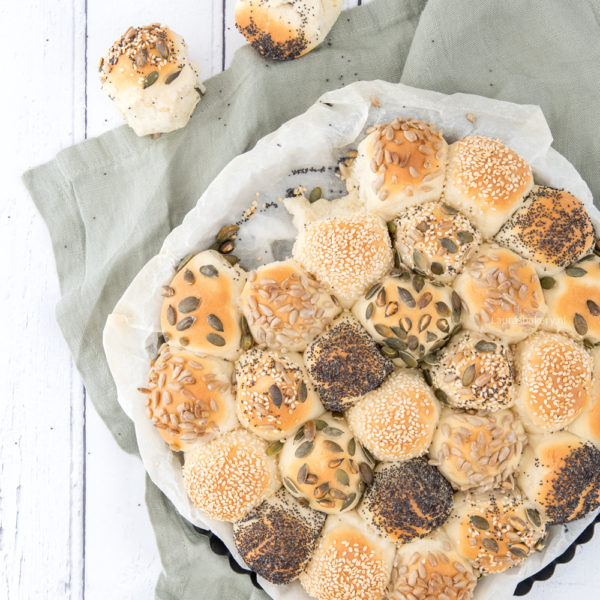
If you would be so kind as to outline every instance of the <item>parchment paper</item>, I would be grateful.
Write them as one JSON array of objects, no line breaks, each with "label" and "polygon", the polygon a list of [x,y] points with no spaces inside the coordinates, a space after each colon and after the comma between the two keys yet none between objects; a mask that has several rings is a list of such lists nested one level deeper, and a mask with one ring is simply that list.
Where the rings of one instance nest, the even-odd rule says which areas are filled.
[{"label": "parchment paper", "polygon": [[[536,183],[566,189],[584,202],[598,232],[600,225],[600,212],[594,207],[590,190],[572,165],[551,147],[552,137],[540,107],[520,105],[464,94],[446,95],[381,81],[357,83],[326,94],[305,113],[283,125],[280,129],[262,139],[253,150],[234,159],[212,183],[182,223],[167,237],[159,254],[149,261],[131,284],[109,317],[104,332],[104,345],[109,365],[117,386],[119,403],[134,422],[142,460],[151,478],[187,520],[198,526],[210,529],[224,541],[238,562],[246,568],[233,543],[232,525],[211,520],[190,502],[183,485],[180,457],[171,452],[145,414],[143,398],[136,389],[147,382],[149,357],[155,351],[160,324],[161,286],[169,283],[180,259],[188,253],[206,250],[222,226],[239,220],[254,200],[258,203],[256,216],[243,224],[238,235],[236,254],[247,269],[289,256],[297,232],[281,200],[300,184],[309,190],[316,185],[321,186],[324,198],[333,199],[345,195],[345,185],[335,174],[336,161],[360,142],[367,127],[374,123],[390,122],[397,116],[420,118],[437,123],[449,144],[468,135],[483,135],[500,139],[526,159],[532,168]],[[512,597],[516,585],[563,553],[596,515],[592,514],[565,527],[553,527],[545,550],[532,556],[521,566],[483,579],[475,589],[475,600],[499,600]],[[289,586],[276,586],[258,578],[265,591],[275,599],[305,600],[309,598],[297,580]],[[374,94],[382,108],[373,107],[369,99]],[[475,124],[465,118],[468,112],[477,116]]]}]

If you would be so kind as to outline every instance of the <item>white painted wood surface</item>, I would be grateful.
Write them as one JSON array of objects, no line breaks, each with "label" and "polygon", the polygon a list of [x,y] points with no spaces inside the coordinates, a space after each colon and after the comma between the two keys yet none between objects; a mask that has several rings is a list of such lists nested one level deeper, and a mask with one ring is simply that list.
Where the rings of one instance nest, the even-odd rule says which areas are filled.
[{"label": "white painted wood surface", "polygon": [[[0,156],[1,288],[1,329],[4,339],[0,355],[5,374],[0,407],[0,600],[64,599],[113,600],[150,598],[161,567],[144,503],[144,471],[140,462],[122,453],[92,408],[53,315],[59,292],[49,235],[19,178],[23,170],[51,159],[60,149],[122,124],[96,82],[98,59],[127,26],[159,21],[181,33],[190,46],[192,58],[200,64],[205,79],[228,66],[236,49],[246,42],[233,25],[233,0],[184,0],[176,3],[148,0],[143,3],[112,0],[5,0],[0,3],[0,19],[5,57],[0,100],[3,128]],[[560,567],[550,581],[534,585],[529,600],[556,600],[575,595],[587,598],[600,598],[600,585],[595,575],[600,544],[600,532],[592,542],[580,549],[574,562]],[[360,5],[360,0],[346,0],[346,6]]]}]

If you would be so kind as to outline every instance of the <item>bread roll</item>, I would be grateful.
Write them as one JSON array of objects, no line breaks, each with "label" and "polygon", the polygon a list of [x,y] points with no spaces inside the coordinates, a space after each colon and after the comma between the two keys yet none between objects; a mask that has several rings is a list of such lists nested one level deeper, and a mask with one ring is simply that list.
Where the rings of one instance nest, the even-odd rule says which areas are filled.
[{"label": "bread roll", "polygon": [[164,133],[185,127],[205,90],[198,76],[200,71],[199,65],[189,59],[187,46],[181,37],[167,27],[155,24],[136,28],[131,27],[119,40],[114,43],[99,65],[101,87],[112,101],[116,109],[139,136]]},{"label": "bread roll", "polygon": [[442,412],[439,423],[429,450],[430,464],[437,466],[443,475],[460,491],[473,490],[479,494],[494,489],[510,490],[514,488],[514,479],[528,438],[520,421],[512,411],[504,409],[493,413],[457,410],[446,407]]},{"label": "bread roll", "polygon": [[298,0],[292,3],[275,0],[237,0],[235,7],[236,27],[259,53],[267,58],[281,60],[292,60],[309,52],[324,40],[343,9],[343,0],[324,0],[320,2],[313,0]]},{"label": "bread roll", "polygon": [[259,345],[265,343],[268,348],[286,351],[301,352],[341,311],[318,281],[306,274],[293,259],[265,265],[250,273],[242,294],[242,307],[253,337]]},{"label": "bread roll", "polygon": [[416,538],[423,537],[443,524],[451,513],[453,503],[451,486],[442,476],[437,469],[431,466],[422,458],[416,458],[400,463],[379,463],[375,470],[374,484],[366,490],[363,501],[358,511],[365,521],[373,526],[383,535],[398,544],[404,544]]},{"label": "bread roll", "polygon": [[495,410],[512,407],[514,400],[513,363],[512,353],[509,347],[494,336],[466,330],[453,337],[447,345],[437,353],[438,363],[431,366],[430,373],[434,386],[444,394],[440,397],[452,406],[460,408]]},{"label": "bread roll", "polygon": [[293,436],[302,424],[323,414],[324,409],[307,375],[301,354],[289,353],[283,356],[277,353],[253,349],[242,356],[236,365],[237,383],[237,414],[242,425],[260,437],[272,441]]},{"label": "bread roll", "polygon": [[562,431],[554,433],[539,435],[530,435],[530,443],[524,452],[518,484],[525,494],[548,519],[548,525],[558,525],[579,519],[600,506],[600,451],[592,444],[569,432]]},{"label": "bread roll", "polygon": [[389,580],[393,564],[395,550],[393,544],[379,537],[353,511],[340,516],[328,516],[314,555],[305,572],[300,576],[300,580],[307,593],[318,600],[379,600],[384,592]]},{"label": "bread roll", "polygon": [[593,384],[590,393],[590,402],[587,408],[583,410],[579,416],[566,428],[572,433],[591,442],[600,450],[600,347],[596,347],[590,351],[593,362]]},{"label": "bread roll", "polygon": [[433,123],[413,119],[397,118],[392,123],[376,125],[373,131],[358,145],[358,156],[353,166],[352,178],[356,180],[360,188],[360,194],[365,200],[367,210],[377,214],[386,220],[391,220],[408,207],[439,199],[442,193],[448,149],[448,145]]},{"label": "bread roll", "polygon": [[489,239],[497,233],[501,227],[520,205],[523,198],[533,188],[533,177],[529,165],[515,152],[497,140],[478,136],[464,138],[449,147],[448,169],[443,197],[443,202],[461,211],[479,230],[485,239]]},{"label": "bread roll", "polygon": [[390,236],[385,222],[377,215],[366,213],[356,213],[352,215],[311,222],[300,232],[293,248],[293,256],[301,266],[311,273],[321,282],[329,293],[334,294],[344,308],[350,308],[357,298],[376,282],[383,278],[392,267],[392,252]]},{"label": "bread roll", "polygon": [[348,423],[358,439],[372,454],[377,460],[404,460],[422,455],[428,448],[434,433],[440,412],[440,407],[431,390],[417,371],[406,369],[398,369],[384,381],[380,387],[368,393],[347,412]]},{"label": "bread roll", "polygon": [[182,346],[191,351],[200,352],[231,360],[235,359],[241,354],[240,343],[242,331],[240,323],[240,296],[246,280],[246,274],[237,267],[233,266],[215,251],[205,251],[195,256],[180,269],[169,286],[163,286],[164,299],[161,315],[161,324],[164,337],[171,346]]},{"label": "bread roll", "polygon": [[450,517],[444,526],[445,531],[459,553],[484,575],[500,572],[521,563],[535,550],[543,545],[546,530],[544,518],[529,500],[511,493],[488,492],[480,495],[470,496],[460,493],[455,496],[455,506]]},{"label": "bread roll", "polygon": [[510,250],[493,243],[483,245],[479,253],[469,263],[463,272],[454,280],[453,287],[465,304],[467,310],[463,311],[463,325],[468,329],[492,334],[497,336],[507,344],[517,343],[538,329],[547,311],[539,279],[532,264],[520,257]]},{"label": "bread roll", "polygon": [[554,275],[572,263],[591,253],[595,242],[595,231],[589,215],[582,202],[567,192],[544,186],[534,186],[532,190],[526,197],[523,203],[503,226],[494,238],[502,245],[508,247],[521,256],[533,263],[540,277],[547,275]]},{"label": "bread roll", "polygon": [[563,335],[539,332],[519,343],[515,352],[515,361],[517,389],[515,410],[520,414],[527,431],[534,433],[548,433],[562,429],[571,423],[590,403],[592,383],[592,359],[583,345]]},{"label": "bread roll", "polygon": [[224,435],[199,448],[193,453],[187,456],[183,469],[184,485],[192,502],[213,520],[234,522],[242,518],[251,510],[278,490],[281,486],[276,457],[267,455],[266,450],[269,443],[242,429],[238,429]]},{"label": "bread roll", "polygon": [[372,459],[366,455],[343,419],[334,419],[330,413],[325,413],[317,419],[306,423],[296,436],[287,439],[280,455],[280,467],[284,484],[294,497],[299,498],[303,505],[309,505],[313,508],[329,514],[337,514],[351,510],[358,504],[365,486],[365,479],[369,484],[372,478]]},{"label": "bread roll", "polygon": [[148,416],[173,451],[190,451],[199,443],[207,442],[221,434],[234,429],[239,426],[235,408],[235,403],[230,384],[234,365],[223,360],[204,355],[201,357],[186,351],[180,351],[165,345],[150,372],[149,380],[145,387],[138,388],[141,392],[148,395],[146,402]]},{"label": "bread roll", "polygon": [[234,542],[239,553],[250,569],[271,583],[282,585],[290,583],[302,573],[311,557],[326,519],[326,515],[299,504],[285,489],[281,488],[278,492],[266,500],[241,520],[233,524]]},{"label": "bread roll", "polygon": [[551,277],[544,277],[542,283],[544,290],[544,295],[548,308],[548,313],[541,326],[545,331],[564,333],[578,339],[586,339],[593,344],[600,343],[600,259],[595,255]]},{"label": "bread roll", "polygon": [[482,242],[481,235],[466,217],[451,207],[437,202],[430,203],[412,207],[403,212],[396,220],[395,246],[403,263],[411,269],[416,270],[442,283],[449,283],[462,271],[464,266],[477,251]]},{"label": "bread roll", "polygon": [[333,324],[330,329],[319,336],[309,345],[304,355],[305,363],[310,377],[326,410],[341,411],[349,409],[361,396],[378,387],[393,370],[393,363],[381,354],[373,340],[353,316],[345,311]]},{"label": "bread roll", "polygon": [[392,358],[400,357],[405,365],[416,367],[416,361],[442,345],[450,332],[461,321],[461,310],[460,297],[453,295],[450,287],[430,282],[418,274],[404,272],[397,276],[388,277],[368,290],[356,303],[352,309],[353,313],[373,338],[379,343],[384,345],[384,353]]}]

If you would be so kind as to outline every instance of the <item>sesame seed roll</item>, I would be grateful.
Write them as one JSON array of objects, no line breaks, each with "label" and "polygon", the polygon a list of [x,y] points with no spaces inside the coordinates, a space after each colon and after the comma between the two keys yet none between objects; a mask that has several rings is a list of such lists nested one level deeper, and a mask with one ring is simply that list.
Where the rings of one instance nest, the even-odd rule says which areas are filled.
[{"label": "sesame seed roll", "polygon": [[544,517],[529,500],[521,496],[518,489],[514,493],[489,492],[485,494],[470,496],[463,493],[456,494],[452,513],[443,528],[461,556],[484,575],[501,572],[520,563],[543,544],[546,528]]},{"label": "sesame seed roll", "polygon": [[520,415],[527,431],[534,433],[547,433],[559,430],[570,424],[590,403],[592,388],[592,358],[582,344],[563,335],[544,332],[539,332],[519,343],[515,352],[515,361],[517,389],[515,409]]},{"label": "sesame seed roll", "polygon": [[145,27],[130,27],[124,35],[112,45],[106,56],[102,58],[99,67],[101,87],[112,101],[114,106],[133,129],[138,136],[165,133],[184,127],[188,122],[205,89],[198,76],[200,71],[199,66],[189,58],[187,46],[182,37],[165,26],[153,24]]},{"label": "sesame seed roll", "polygon": [[457,489],[464,491],[471,490],[477,493],[483,493],[493,489],[510,490],[514,489],[514,480],[524,447],[527,443],[528,438],[520,421],[512,411],[505,409],[490,413],[486,411],[467,411],[445,407],[442,411],[439,423],[429,450],[430,464],[438,467],[440,471],[453,485]]},{"label": "sesame seed roll", "polygon": [[265,344],[269,348],[285,351],[301,352],[333,319],[341,310],[321,284],[302,270],[295,260],[267,264],[250,273],[242,294],[242,307],[253,337],[259,345]]},{"label": "sesame seed roll", "polygon": [[509,347],[494,336],[466,330],[453,337],[447,345],[437,353],[438,363],[431,366],[430,372],[434,386],[443,392],[442,398],[452,406],[458,408],[497,410],[511,407],[514,401],[513,362],[512,352]]},{"label": "sesame seed roll", "polygon": [[161,315],[161,325],[164,336],[170,345],[183,346],[188,350],[201,352],[222,358],[234,360],[241,354],[240,343],[242,332],[240,321],[240,296],[246,280],[246,274],[236,266],[233,266],[215,251],[210,250],[199,253],[181,267],[170,284],[163,287],[164,300]]},{"label": "sesame seed roll", "polygon": [[271,583],[282,585],[290,583],[302,573],[311,557],[326,519],[326,515],[299,504],[285,489],[281,488],[274,495],[267,499],[245,517],[233,525],[234,542],[238,551],[250,569]]},{"label": "sesame seed roll", "polygon": [[385,222],[376,215],[368,213],[356,213],[351,215],[333,218],[309,223],[299,234],[293,249],[293,257],[304,268],[318,279],[329,293],[334,294],[344,308],[350,308],[357,298],[391,269],[393,261],[390,236]]},{"label": "sesame seed roll", "polygon": [[373,455],[376,459],[389,461],[404,460],[422,455],[428,448],[433,436],[440,413],[439,403],[419,372],[407,369],[397,369],[380,387],[368,393],[347,412],[348,423],[357,438]]},{"label": "sesame seed roll", "polygon": [[422,205],[412,207],[403,212],[396,220],[395,246],[403,263],[411,269],[416,269],[435,280],[444,283],[449,283],[462,271],[466,263],[474,256],[482,242],[481,235],[464,215],[447,205],[435,202],[429,202]]},{"label": "sesame seed roll", "polygon": [[146,395],[147,415],[173,451],[190,451],[199,443],[206,443],[221,434],[239,427],[231,385],[231,377],[233,373],[233,365],[226,361],[205,355],[199,355],[169,347],[165,344],[155,363],[151,365],[148,383],[138,390]]},{"label": "sesame seed roll", "polygon": [[442,202],[462,211],[479,230],[485,239],[489,239],[497,233],[501,227],[520,205],[523,198],[533,187],[533,177],[529,166],[524,159],[500,141],[479,136],[465,138],[451,145],[449,149],[447,174]]},{"label": "sesame seed roll", "polygon": [[510,250],[492,243],[482,245],[480,251],[468,264],[463,272],[454,280],[452,287],[464,302],[463,321],[465,328],[495,335],[508,344],[517,343],[538,329],[547,311],[540,281],[533,265]]},{"label": "sesame seed roll", "polygon": [[258,349],[253,349],[243,355],[236,365],[237,383],[237,398],[236,403],[238,417],[242,425],[260,437],[272,441],[294,435],[300,426],[308,420],[316,418],[325,411],[307,375],[301,355],[296,353],[279,354]]},{"label": "sesame seed roll", "polygon": [[387,220],[393,219],[408,207],[439,199],[442,193],[448,150],[448,146],[440,131],[431,123],[416,119],[400,117],[389,123],[376,125],[365,139],[358,145],[358,156],[353,166],[353,177],[359,183],[361,196],[365,199],[367,210],[375,213]]},{"label": "sesame seed roll", "polygon": [[379,600],[388,584],[393,564],[395,550],[394,545],[379,536],[353,511],[340,516],[328,516],[315,552],[305,572],[301,574],[300,581],[308,594],[318,600]]},{"label": "sesame seed roll", "polygon": [[191,500],[199,509],[215,520],[235,522],[243,517],[251,510],[279,489],[281,485],[276,457],[267,455],[266,450],[269,443],[242,429],[238,429],[224,435],[197,449],[194,453],[187,455],[183,469],[184,485]]},{"label": "sesame seed roll", "polygon": [[592,252],[595,241],[595,233],[593,224],[583,203],[570,193],[545,186],[534,186],[518,209],[504,225],[495,237],[500,244],[508,247],[521,256],[533,262],[540,277],[556,274],[564,268]]},{"label": "sesame seed roll", "polygon": [[527,496],[546,517],[549,525],[559,525],[581,518],[600,507],[600,450],[590,443],[569,432],[563,431],[549,434],[530,436],[530,443],[523,455],[521,472],[518,478],[518,485]]}]

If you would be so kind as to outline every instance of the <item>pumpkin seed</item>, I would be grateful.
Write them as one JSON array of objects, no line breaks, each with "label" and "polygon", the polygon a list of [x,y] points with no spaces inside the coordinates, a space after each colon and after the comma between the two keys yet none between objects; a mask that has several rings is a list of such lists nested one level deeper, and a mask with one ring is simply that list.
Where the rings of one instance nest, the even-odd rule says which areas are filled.
[{"label": "pumpkin seed", "polygon": [[252,347],[254,341],[252,335],[249,333],[245,334],[244,334],[241,340],[241,346],[242,350],[247,351]]},{"label": "pumpkin seed", "polygon": [[331,488],[333,489],[330,489],[329,494],[332,498],[345,501],[346,500],[348,496],[342,491],[335,488]]},{"label": "pumpkin seed", "polygon": [[185,337],[181,337],[180,339],[179,337],[179,341],[182,346],[186,346],[189,345],[189,339]]},{"label": "pumpkin seed", "polygon": [[469,518],[473,527],[479,530],[483,530],[484,531],[489,529],[490,525],[487,519],[478,515],[474,515]]},{"label": "pumpkin seed", "polygon": [[322,430],[322,433],[326,436],[332,438],[336,438],[341,436],[344,432],[341,430],[337,428],[328,426]]},{"label": "pumpkin seed", "polygon": [[98,70],[101,73],[104,62],[104,58],[102,57],[101,56]]},{"label": "pumpkin seed", "polygon": [[407,340],[407,343],[409,350],[414,351],[418,348],[419,344],[419,341],[416,335],[410,335]]},{"label": "pumpkin seed", "polygon": [[190,253],[182,258],[179,263],[176,269],[177,272],[181,271],[186,264],[193,258],[194,254]]},{"label": "pumpkin seed", "polygon": [[175,292],[174,289],[169,286],[166,285],[162,287],[163,292],[161,292],[161,295],[165,297],[169,297],[173,296]]},{"label": "pumpkin seed", "polygon": [[430,292],[426,292],[420,296],[418,304],[420,310],[424,308],[431,302],[433,297],[431,293]]},{"label": "pumpkin seed", "polygon": [[412,285],[413,283],[413,289],[418,293],[420,293],[424,286],[425,282],[425,280],[423,276],[419,274],[415,274],[413,278]]},{"label": "pumpkin seed", "polygon": [[353,438],[349,441],[348,446],[348,452],[350,456],[354,456],[355,455],[356,447],[356,443],[355,438]]},{"label": "pumpkin seed", "polygon": [[176,329],[179,331],[184,331],[190,328],[194,323],[196,319],[196,318],[192,316],[188,316],[183,319],[177,323]]},{"label": "pumpkin seed", "polygon": [[399,322],[399,326],[407,333],[411,331],[412,325],[412,320],[408,317],[405,316],[400,318]]},{"label": "pumpkin seed", "polygon": [[497,553],[499,550],[499,546],[497,542],[497,541],[492,538],[491,538],[486,537],[482,539],[482,545],[488,550],[493,553]]},{"label": "pumpkin seed", "polygon": [[164,60],[167,60],[169,56],[169,51],[168,47],[162,39],[159,39],[156,44],[156,48],[160,55]]},{"label": "pumpkin seed", "polygon": [[566,274],[572,277],[581,277],[587,274],[587,271],[580,267],[573,266],[569,266],[566,270]]},{"label": "pumpkin seed", "polygon": [[532,524],[537,528],[541,527],[541,519],[539,513],[536,509],[528,508],[526,512],[529,519]]},{"label": "pumpkin seed", "polygon": [[305,441],[296,449],[295,454],[295,458],[302,458],[308,456],[312,451],[314,447],[314,441]]},{"label": "pumpkin seed", "polygon": [[415,266],[423,271],[427,271],[429,267],[429,262],[427,258],[420,250],[414,249],[412,255]]},{"label": "pumpkin seed", "polygon": [[367,487],[364,481],[361,480],[359,483],[358,488],[359,493],[362,494],[363,494]]},{"label": "pumpkin seed", "polygon": [[399,339],[395,337],[390,337],[392,338],[388,338],[384,339],[384,343],[391,348],[398,350],[406,350],[408,346],[407,345],[406,343]]},{"label": "pumpkin seed", "polygon": [[418,364],[414,357],[410,354],[406,352],[401,351],[400,353],[399,351],[399,356],[404,362],[408,367],[414,368],[418,366]]},{"label": "pumpkin seed", "polygon": [[307,463],[304,463],[300,468],[297,474],[297,479],[296,477],[297,483],[302,486],[305,482],[308,474],[308,467]]},{"label": "pumpkin seed", "polygon": [[438,336],[434,333],[430,331],[427,331],[426,336],[426,343],[430,343],[438,339]]},{"label": "pumpkin seed", "polygon": [[420,333],[427,329],[431,322],[431,315],[427,314],[421,316],[419,320],[418,327],[419,333]]},{"label": "pumpkin seed", "polygon": [[340,466],[345,459],[343,458],[337,458],[339,459],[334,459],[329,462],[328,465],[329,468],[333,468],[334,469]]},{"label": "pumpkin seed", "polygon": [[169,324],[169,325],[174,326],[176,322],[176,312],[172,305],[169,305],[167,311],[167,320]]},{"label": "pumpkin seed", "polygon": [[454,241],[448,238],[439,238],[440,245],[450,254],[454,254],[458,252],[458,248]]},{"label": "pumpkin seed", "polygon": [[431,365],[436,365],[440,364],[438,358],[431,354],[427,354],[429,355],[424,356],[423,360],[426,364]]},{"label": "pumpkin seed", "polygon": [[453,337],[454,336],[462,330],[463,328],[462,324],[457,324],[452,330],[449,337]]},{"label": "pumpkin seed", "polygon": [[342,469],[337,469],[335,472],[335,477],[338,482],[342,485],[347,486],[349,486],[349,477],[347,473]]},{"label": "pumpkin seed", "polygon": [[461,300],[459,295],[454,291],[452,291],[451,298],[452,309],[455,311],[461,312],[462,308]]},{"label": "pumpkin seed", "polygon": [[592,300],[588,300],[586,304],[589,311],[591,315],[595,317],[600,316],[600,307],[597,303]]},{"label": "pumpkin seed", "polygon": [[476,351],[483,353],[496,351],[497,345],[498,344],[484,340],[480,340],[475,346]]},{"label": "pumpkin seed", "polygon": [[385,325],[379,324],[375,324],[374,328],[378,334],[385,338],[393,337],[393,332],[391,328]]},{"label": "pumpkin seed", "polygon": [[282,451],[284,444],[279,440],[277,440],[269,445],[266,450],[266,454],[270,456],[272,456],[276,455]]},{"label": "pumpkin seed", "polygon": [[400,299],[405,305],[407,308],[412,309],[416,308],[416,302],[414,298],[411,293],[407,290],[401,287],[397,287],[398,295]]},{"label": "pumpkin seed", "polygon": [[367,485],[372,485],[374,480],[374,475],[372,470],[370,466],[365,462],[361,462],[359,465],[359,470],[362,478]]},{"label": "pumpkin seed", "polygon": [[424,370],[423,372],[424,378],[426,382],[429,386],[432,386],[433,384],[431,373],[427,370]]},{"label": "pumpkin seed", "polygon": [[398,302],[394,301],[390,302],[389,302],[385,310],[385,318],[390,317],[395,315],[398,311],[399,306]]},{"label": "pumpkin seed", "polygon": [[402,263],[401,262],[400,256],[397,250],[394,250],[394,255],[393,253],[394,259],[394,266],[397,270],[398,269],[400,268]]},{"label": "pumpkin seed", "polygon": [[587,338],[584,338],[583,341],[584,346],[589,349],[591,350],[592,349],[595,347],[592,341]]},{"label": "pumpkin seed", "polygon": [[399,354],[398,350],[394,348],[387,346],[382,346],[380,350],[381,354],[387,358],[389,359],[393,359],[398,358]]},{"label": "pumpkin seed", "polygon": [[385,287],[382,287],[377,296],[376,303],[377,307],[381,307],[385,306],[387,299],[387,295]]},{"label": "pumpkin seed", "polygon": [[387,227],[389,232],[392,236],[396,234],[397,230],[397,225],[395,221],[390,221],[388,222],[387,223]]},{"label": "pumpkin seed", "polygon": [[304,426],[302,426],[295,435],[294,438],[293,442],[294,444],[304,438]]},{"label": "pumpkin seed", "polygon": [[251,332],[250,331],[246,317],[242,315],[240,321],[240,325],[243,333],[245,334],[249,334]]},{"label": "pumpkin seed", "polygon": [[444,391],[440,389],[436,389],[434,392],[435,397],[441,402],[446,405],[450,405],[447,395]]},{"label": "pumpkin seed", "polygon": [[206,336],[207,341],[213,345],[220,347],[225,346],[226,342],[224,338],[218,334],[210,333]]},{"label": "pumpkin seed", "polygon": [[311,442],[315,439],[317,428],[316,429],[316,424],[314,420],[310,420],[305,424],[304,429],[304,435],[307,440]]},{"label": "pumpkin seed", "polygon": [[309,202],[312,203],[316,202],[317,200],[321,199],[322,195],[322,191],[320,187],[316,187],[311,190],[311,191],[309,195]]},{"label": "pumpkin seed", "polygon": [[153,85],[158,79],[159,75],[158,71],[152,71],[144,78],[143,83],[143,89],[145,89]]},{"label": "pumpkin seed", "polygon": [[337,443],[330,440],[325,440],[323,443],[324,448],[333,453],[342,453],[343,449]]},{"label": "pumpkin seed", "polygon": [[392,330],[396,337],[397,337],[402,340],[406,340],[407,336],[407,334],[405,330],[399,327],[391,327]]},{"label": "pumpkin seed", "polygon": [[342,412],[340,411],[332,411],[332,417],[334,420],[338,420],[342,421],[344,420],[344,416]]},{"label": "pumpkin seed", "polygon": [[514,555],[519,558],[524,559],[528,557],[529,553],[527,546],[523,544],[511,544],[507,546],[512,555]]},{"label": "pumpkin seed", "polygon": [[178,307],[179,312],[184,314],[191,313],[199,307],[201,303],[201,298],[192,296],[183,299],[179,302]]},{"label": "pumpkin seed", "polygon": [[416,227],[420,232],[425,233],[429,228],[429,223],[428,223],[425,221],[420,221],[416,226]]},{"label": "pumpkin seed", "polygon": [[240,260],[238,257],[231,254],[226,254],[223,256],[231,265],[235,265],[240,262],[238,261]]},{"label": "pumpkin seed", "polygon": [[374,305],[371,301],[371,303],[369,303],[366,310],[365,315],[366,320],[372,319],[370,318],[372,317],[374,310]]},{"label": "pumpkin seed", "polygon": [[367,292],[364,298],[368,300],[372,297],[378,292],[382,285],[381,283],[374,284]]},{"label": "pumpkin seed", "polygon": [[437,262],[432,262],[431,268],[431,272],[435,275],[441,275],[444,273],[445,269],[443,265]]},{"label": "pumpkin seed", "polygon": [[446,317],[450,317],[451,315],[451,311],[447,304],[443,302],[436,302],[435,306],[438,313],[442,316]]},{"label": "pumpkin seed", "polygon": [[269,387],[268,394],[270,400],[277,408],[281,408],[282,403],[283,401],[283,397],[280,388],[274,384]]},{"label": "pumpkin seed", "polygon": [[477,371],[475,362],[466,368],[463,372],[461,381],[465,388],[470,387],[474,381],[476,377]]},{"label": "pumpkin seed", "polygon": [[318,420],[315,422],[317,431],[321,431],[322,430],[326,427],[328,426],[327,422],[322,420]]},{"label": "pumpkin seed", "polygon": [[458,213],[458,210],[446,204],[441,204],[440,208],[445,214],[450,215],[454,215]]},{"label": "pumpkin seed", "polygon": [[466,231],[459,231],[458,233],[457,231],[457,236],[460,241],[465,244],[473,242],[474,238],[474,237],[470,232]]},{"label": "pumpkin seed", "polygon": [[441,331],[445,332],[446,334],[449,330],[449,325],[447,320],[445,319],[439,319],[436,323],[437,328]]},{"label": "pumpkin seed", "polygon": [[212,265],[205,265],[199,268],[199,270],[201,274],[207,277],[218,277],[219,274],[217,269]]},{"label": "pumpkin seed", "polygon": [[301,403],[303,403],[307,400],[308,392],[307,387],[305,381],[301,381],[299,386],[298,393],[298,398]]},{"label": "pumpkin seed", "polygon": [[239,226],[235,225],[236,224],[227,225],[222,227],[217,235],[217,241],[221,243],[231,239],[239,230]]},{"label": "pumpkin seed", "polygon": [[181,73],[181,69],[172,73],[166,77],[164,83],[167,85],[169,85],[178,78]]},{"label": "pumpkin seed", "polygon": [[556,282],[554,278],[547,276],[540,279],[540,283],[542,288],[546,290],[550,290],[551,289],[555,286]]},{"label": "pumpkin seed", "polygon": [[578,313],[575,313],[573,321],[574,321],[574,325],[575,329],[580,335],[584,336],[588,330],[588,326],[585,318]]},{"label": "pumpkin seed", "polygon": [[221,321],[216,315],[212,314],[208,314],[207,317],[207,321],[210,326],[217,331],[222,332],[224,331],[223,325]]},{"label": "pumpkin seed", "polygon": [[398,279],[401,281],[410,281],[411,277],[409,272],[405,271],[401,271],[403,272],[399,275],[398,274]]},{"label": "pumpkin seed", "polygon": [[292,494],[300,494],[299,490],[295,487],[291,480],[286,477],[283,477],[283,482],[284,484]]},{"label": "pumpkin seed", "polygon": [[183,279],[186,284],[192,285],[195,281],[195,277],[192,271],[188,269],[187,268],[184,272]]}]

